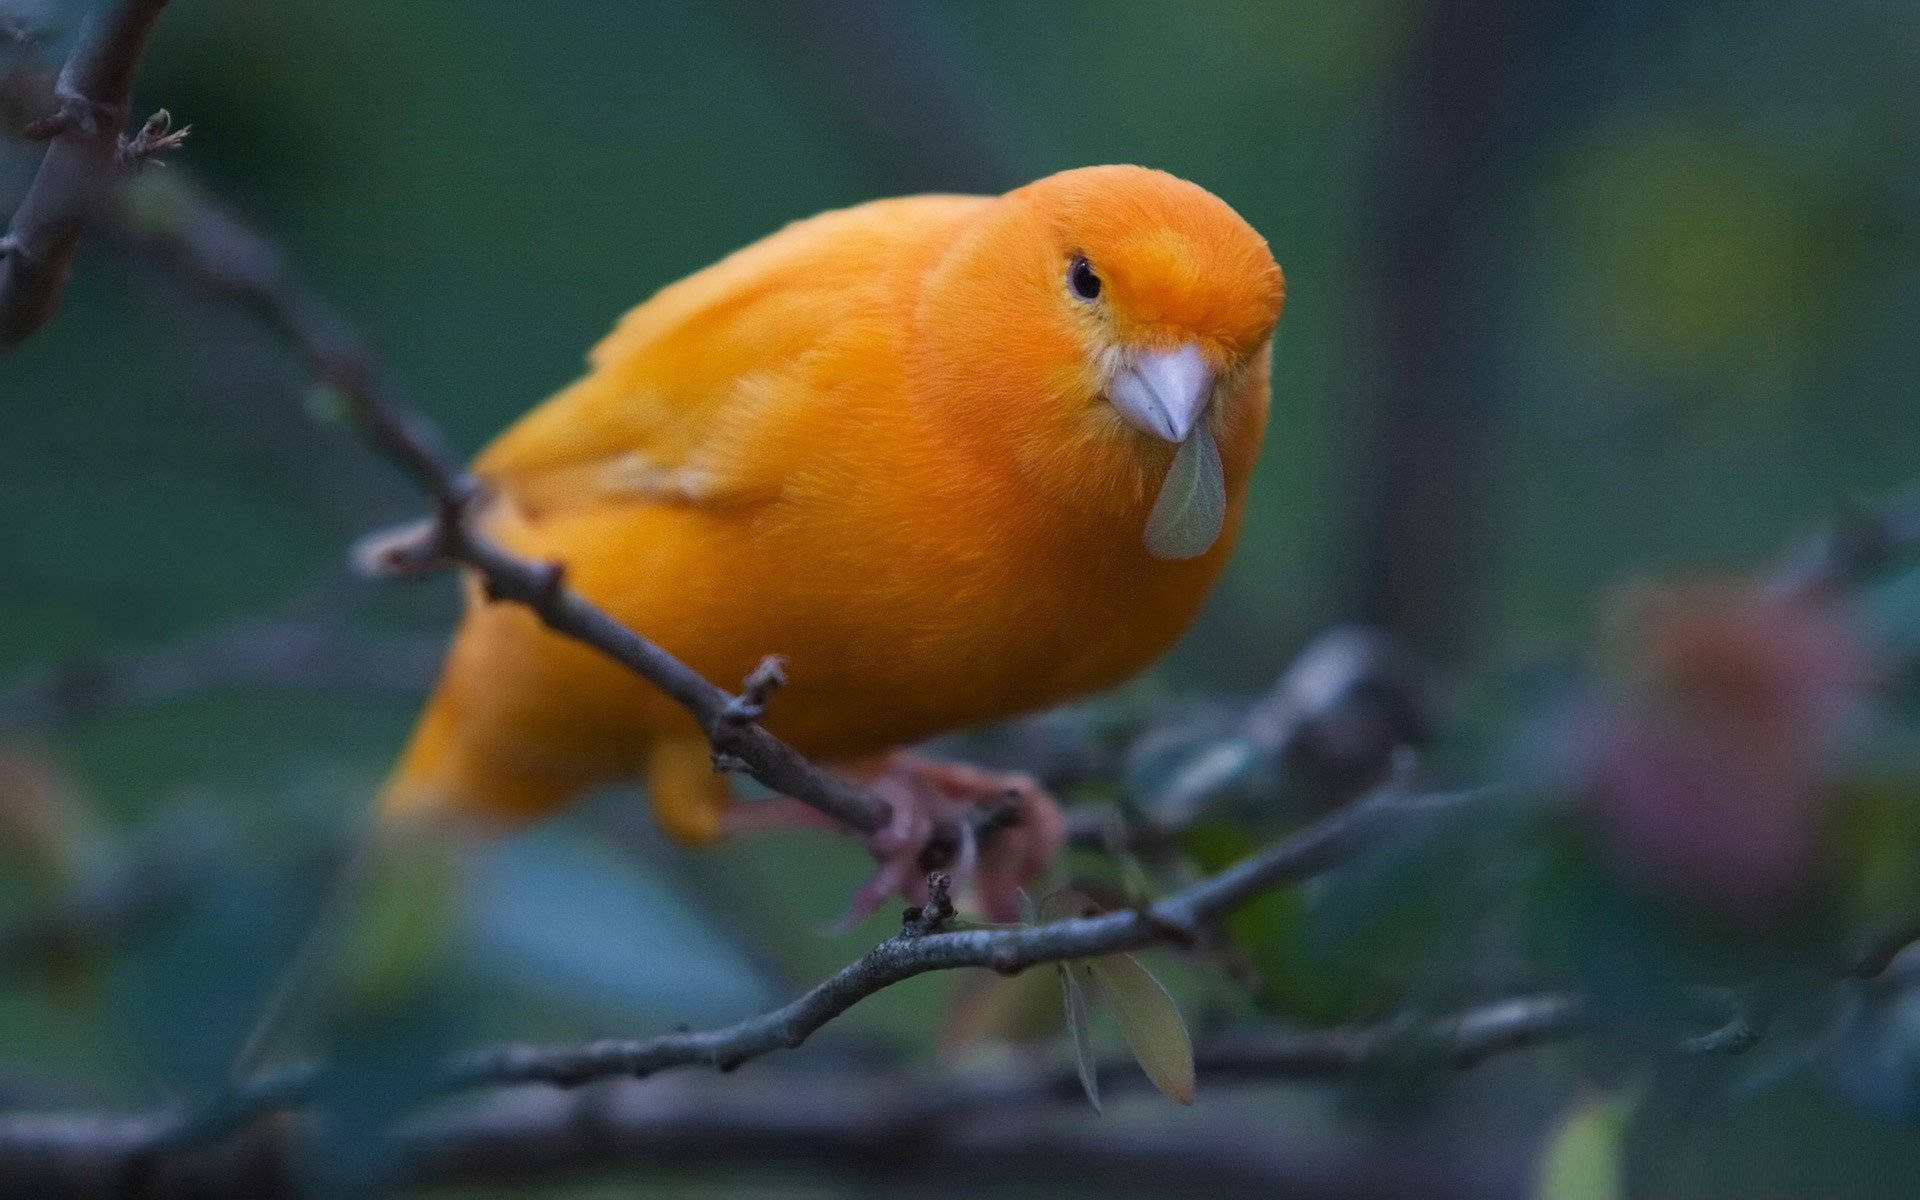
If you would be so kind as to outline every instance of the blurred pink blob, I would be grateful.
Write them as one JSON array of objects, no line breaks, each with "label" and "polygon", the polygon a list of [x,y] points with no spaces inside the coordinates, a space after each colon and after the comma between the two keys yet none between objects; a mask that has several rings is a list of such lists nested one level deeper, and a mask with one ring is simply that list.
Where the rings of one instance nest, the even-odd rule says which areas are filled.
[{"label": "blurred pink blob", "polygon": [[1829,607],[1780,598],[1749,582],[1707,581],[1636,589],[1623,598],[1615,613],[1616,650],[1628,681],[1623,695],[1582,719],[1576,739],[1583,809],[1605,850],[1618,866],[1656,892],[1697,904],[1742,923],[1760,923],[1801,901],[1816,881],[1826,814],[1823,801],[1827,757],[1857,715],[1870,677],[1864,645],[1840,613]]}]

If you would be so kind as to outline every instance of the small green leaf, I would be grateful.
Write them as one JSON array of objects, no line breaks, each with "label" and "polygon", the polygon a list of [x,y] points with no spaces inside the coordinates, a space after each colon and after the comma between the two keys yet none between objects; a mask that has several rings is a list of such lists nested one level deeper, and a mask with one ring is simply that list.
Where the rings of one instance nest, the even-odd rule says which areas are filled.
[{"label": "small green leaf", "polygon": [[1123,1035],[1142,1069],[1160,1092],[1179,1103],[1189,1105],[1195,1102],[1195,1074],[1192,1045],[1179,1011],[1159,981],[1131,955],[1121,954],[1094,958],[1090,965],[1112,1003]]},{"label": "small green leaf", "polygon": [[1176,560],[1194,558],[1210,549],[1221,533],[1226,506],[1223,465],[1207,419],[1202,418],[1178,448],[1144,528],[1143,539],[1147,551],[1156,558]]},{"label": "small green leaf", "polygon": [[375,1008],[392,1008],[405,1003],[444,962],[457,916],[460,845],[425,832],[376,848],[350,912],[341,948],[340,973],[344,993],[357,1004]]},{"label": "small green leaf", "polygon": [[1086,986],[1082,978],[1087,976],[1087,965],[1078,961],[1069,961],[1058,965],[1062,988],[1067,1022],[1080,1081],[1089,1101],[1097,1114],[1101,1112],[1096,1062],[1091,1039],[1091,1022]]},{"label": "small green leaf", "polygon": [[1540,1168],[1537,1200],[1618,1200],[1623,1194],[1620,1172],[1621,1143],[1626,1129],[1630,1105],[1622,1101],[1598,1098],[1581,1101],[1572,1108],[1544,1150]]}]

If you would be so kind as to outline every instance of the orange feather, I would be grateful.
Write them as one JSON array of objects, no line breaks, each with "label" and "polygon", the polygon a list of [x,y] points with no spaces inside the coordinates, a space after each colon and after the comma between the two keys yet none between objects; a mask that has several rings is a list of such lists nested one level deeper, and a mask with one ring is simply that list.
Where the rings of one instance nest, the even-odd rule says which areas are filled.
[{"label": "orange feather", "polygon": [[[734,684],[769,652],[787,657],[791,682],[773,704],[768,728],[820,760],[845,764],[952,729],[1020,713],[1119,683],[1149,664],[1183,632],[1230,553],[1268,408],[1268,357],[1284,284],[1263,240],[1223,202],[1197,186],[1142,167],[1099,167],[1062,173],[999,197],[929,196],[880,201],[803,220],[666,289],[630,312],[592,352],[590,373],[518,421],[474,465],[496,494],[488,528],[516,552],[564,563],[572,586],[713,680]],[[669,700],[599,653],[544,631],[525,609],[471,597],[439,685],[384,795],[388,815],[443,811],[498,820],[530,819],[601,783],[643,777],[665,830],[696,843],[717,837],[727,792],[692,721]],[[1180,347],[1195,347],[1212,391],[1200,418],[1218,449],[1226,506],[1210,546],[1192,558],[1154,558],[1141,539],[1176,446],[1137,427],[1109,398],[1126,364]],[[1081,258],[1100,285],[1091,299],[1071,276]]]}]

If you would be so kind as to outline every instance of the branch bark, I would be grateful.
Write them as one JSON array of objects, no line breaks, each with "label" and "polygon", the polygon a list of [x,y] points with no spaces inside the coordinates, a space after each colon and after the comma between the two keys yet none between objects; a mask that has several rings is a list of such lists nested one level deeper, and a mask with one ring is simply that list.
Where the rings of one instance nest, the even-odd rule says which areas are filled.
[{"label": "branch bark", "polygon": [[102,213],[123,173],[121,134],[130,114],[132,81],[138,63],[166,0],[122,0],[90,12],[54,90],[61,108],[31,133],[51,139],[37,174],[14,213],[0,247],[0,350],[15,347],[42,328],[57,309],[83,231]]}]

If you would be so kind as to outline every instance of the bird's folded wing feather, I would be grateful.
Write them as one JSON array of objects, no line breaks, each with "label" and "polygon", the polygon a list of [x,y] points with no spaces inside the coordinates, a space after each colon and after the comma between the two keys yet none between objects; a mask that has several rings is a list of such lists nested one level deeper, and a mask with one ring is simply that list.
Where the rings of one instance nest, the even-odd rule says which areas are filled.
[{"label": "bird's folded wing feather", "polygon": [[887,282],[916,242],[963,218],[973,198],[923,197],[844,210],[799,222],[664,290],[629,312],[591,352],[589,373],[522,418],[480,455],[474,470],[530,520],[607,503],[749,505],[773,499],[808,452],[809,439],[836,427],[829,406],[847,403],[863,360],[887,358],[879,343],[899,329],[904,314],[887,315]]}]

